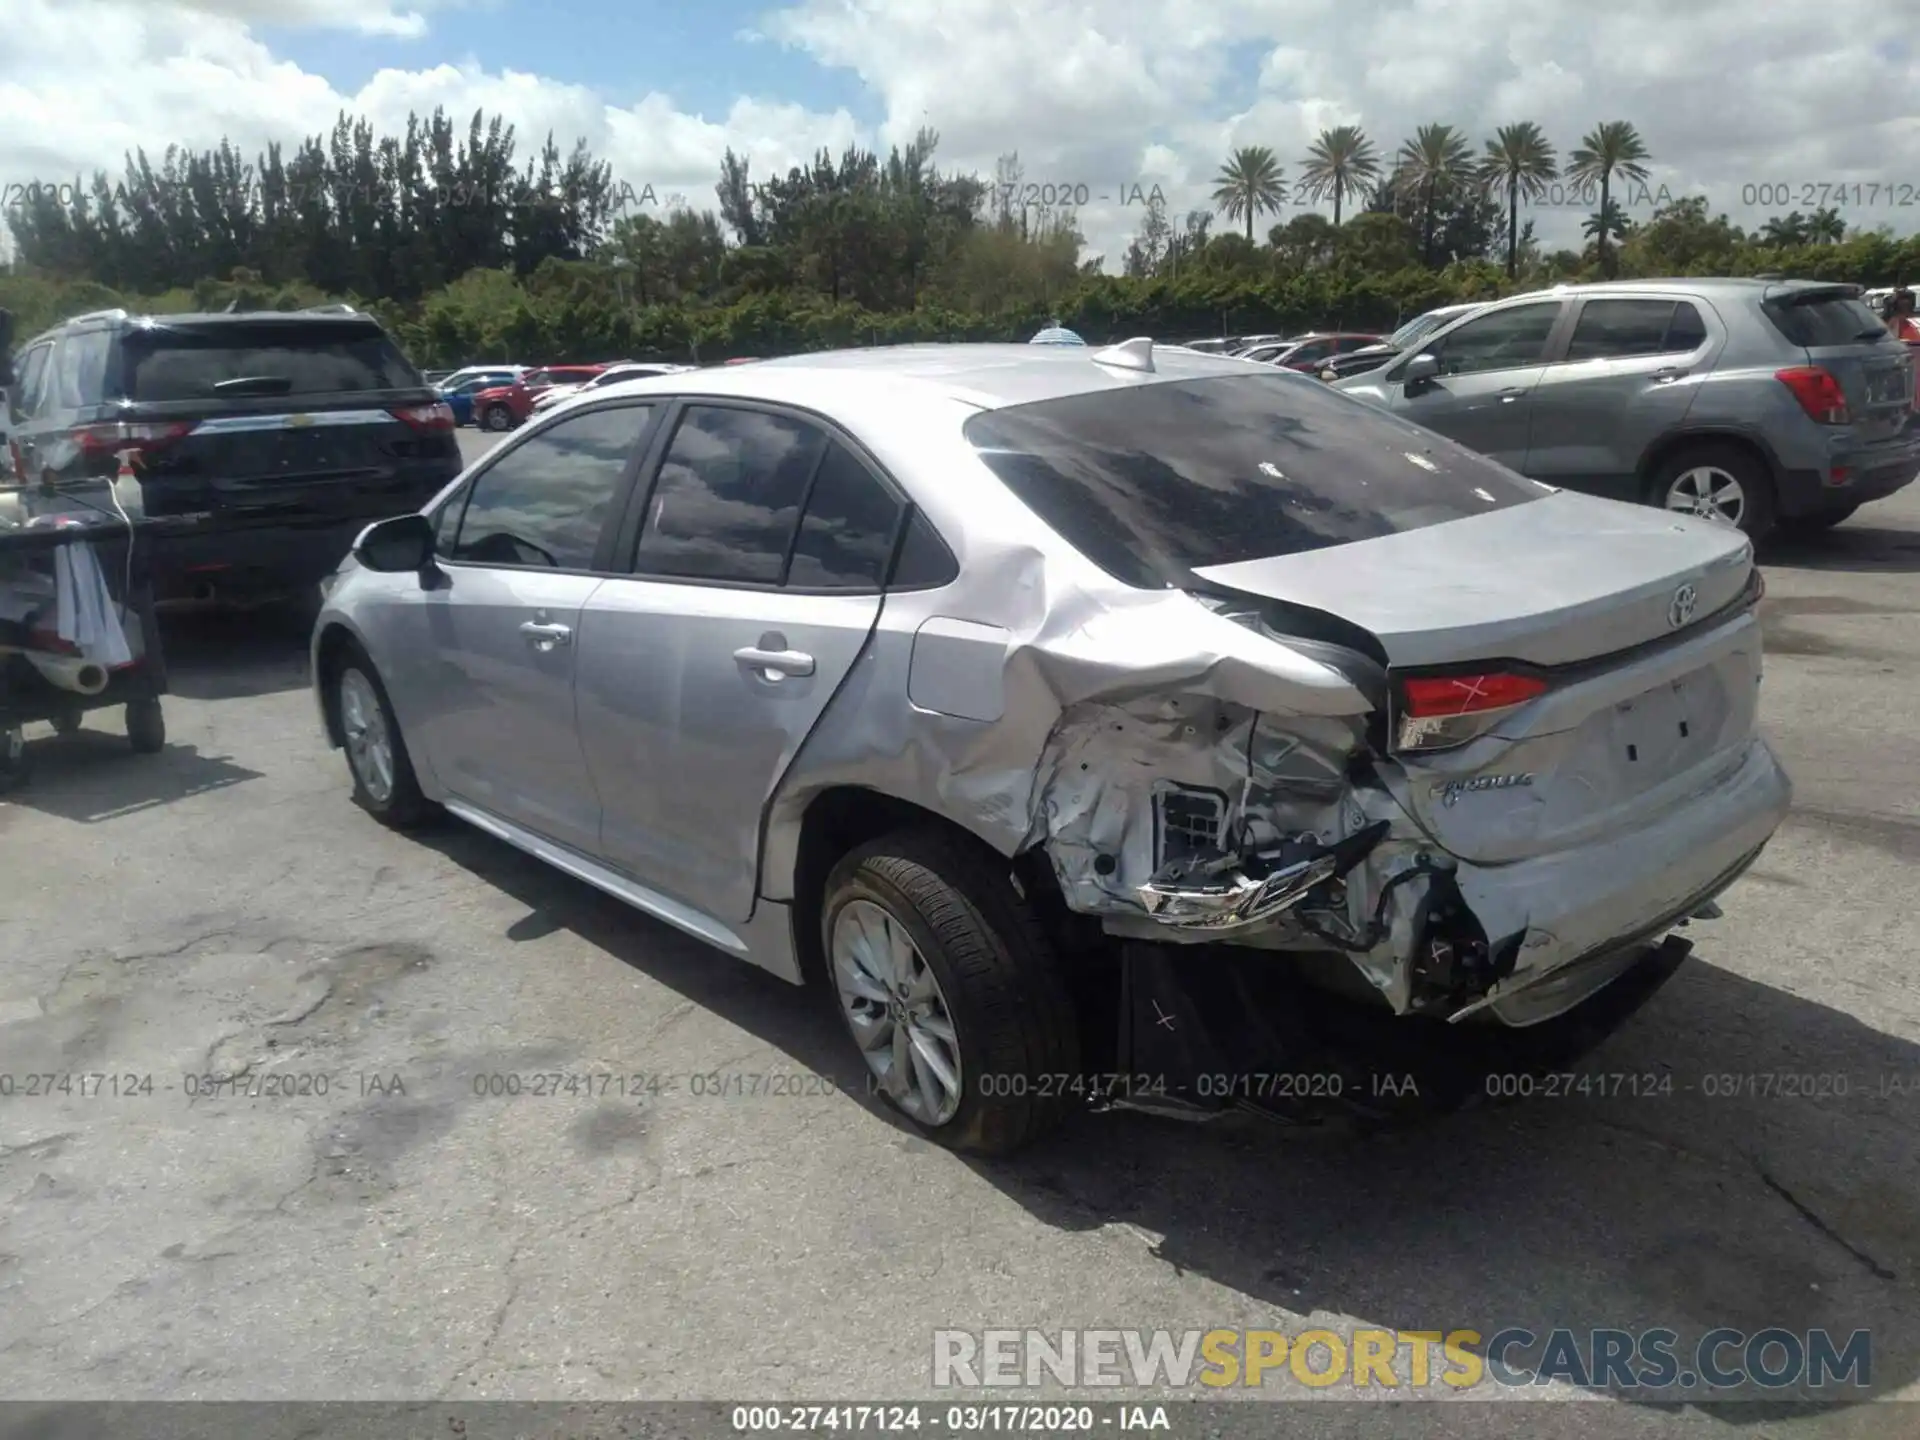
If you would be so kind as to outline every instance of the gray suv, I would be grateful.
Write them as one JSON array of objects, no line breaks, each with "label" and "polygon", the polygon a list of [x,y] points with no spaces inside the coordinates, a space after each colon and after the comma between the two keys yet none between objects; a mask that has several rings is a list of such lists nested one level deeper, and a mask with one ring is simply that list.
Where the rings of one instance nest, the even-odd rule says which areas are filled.
[{"label": "gray suv", "polygon": [[1375,371],[1337,381],[1334,387],[1436,431],[1539,481],[1616,499],[1644,502],[1733,524],[1757,540],[1774,529],[1823,530],[1908,484],[1920,469],[1920,429],[1913,424],[1913,361],[1850,287],[1807,282],[1704,278],[1563,286],[1502,301],[1442,329],[1418,349]]}]

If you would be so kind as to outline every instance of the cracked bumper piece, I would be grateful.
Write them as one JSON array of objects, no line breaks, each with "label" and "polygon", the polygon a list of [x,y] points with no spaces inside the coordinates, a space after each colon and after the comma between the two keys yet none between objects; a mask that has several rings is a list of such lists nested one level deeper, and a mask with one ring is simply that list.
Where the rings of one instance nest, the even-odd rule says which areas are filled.
[{"label": "cracked bumper piece", "polygon": [[1756,739],[1712,786],[1636,832],[1531,860],[1496,866],[1461,865],[1455,875],[1461,896],[1491,937],[1521,936],[1515,969],[1489,992],[1481,1006],[1506,1025],[1528,1026],[1565,1012],[1611,981],[1633,962],[1632,947],[1702,909],[1752,862],[1788,813],[1792,785],[1764,740]]}]

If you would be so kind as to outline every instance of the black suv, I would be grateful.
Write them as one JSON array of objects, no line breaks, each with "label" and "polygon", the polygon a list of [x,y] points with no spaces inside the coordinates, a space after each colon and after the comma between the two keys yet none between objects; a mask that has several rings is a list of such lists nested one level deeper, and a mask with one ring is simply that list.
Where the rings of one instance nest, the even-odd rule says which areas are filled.
[{"label": "black suv", "polygon": [[[113,510],[115,501],[132,516],[163,520],[148,551],[157,598],[242,597],[303,592],[331,573],[366,523],[420,508],[463,468],[451,413],[376,320],[341,307],[326,311],[135,316],[116,309],[76,317],[24,343],[15,358],[9,395],[12,460],[21,484],[48,483]],[[126,454],[136,479],[115,482]]]}]

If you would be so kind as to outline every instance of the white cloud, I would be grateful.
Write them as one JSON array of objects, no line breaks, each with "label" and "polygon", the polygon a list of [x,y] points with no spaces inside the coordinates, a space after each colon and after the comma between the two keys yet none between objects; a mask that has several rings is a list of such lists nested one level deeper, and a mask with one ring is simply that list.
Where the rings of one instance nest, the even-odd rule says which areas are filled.
[{"label": "white cloud", "polygon": [[[0,186],[112,170],[131,147],[207,146],[228,135],[247,152],[327,128],[343,108],[389,128],[440,103],[462,118],[481,107],[507,115],[530,146],[552,131],[563,147],[583,136],[629,186],[708,205],[723,151],[748,154],[759,177],[851,141],[894,145],[928,124],[941,132],[941,164],[991,174],[996,156],[1017,149],[1031,183],[1086,187],[1097,198],[1080,216],[1092,249],[1117,256],[1141,215],[1119,199],[1135,184],[1161,186],[1176,213],[1205,206],[1213,173],[1234,145],[1269,144],[1292,173],[1315,132],[1333,124],[1361,124],[1389,156],[1420,122],[1450,120],[1479,142],[1508,120],[1538,120],[1564,154],[1599,120],[1633,120],[1653,152],[1652,187],[1700,194],[1744,223],[1814,203],[1841,181],[1862,186],[1840,206],[1851,224],[1920,227],[1919,47],[1882,45],[1890,14],[1883,0],[1834,0],[1821,7],[1754,7],[1729,0],[1619,0],[1597,7],[1552,0],[1163,0],[795,0],[759,21],[758,35],[862,80],[885,116],[875,134],[864,134],[849,113],[810,110],[797,95],[740,96],[722,115],[689,115],[657,92],[620,105],[563,77],[482,71],[434,18],[459,0],[11,0],[0,40]],[[271,20],[280,32],[298,26],[411,38],[420,68],[384,70],[350,93],[267,48],[254,28]],[[1542,237],[1562,243],[1578,233],[1577,205],[1536,215]],[[1751,206],[1760,186],[1784,188],[1785,203]],[[556,10],[548,23],[588,27]]]}]

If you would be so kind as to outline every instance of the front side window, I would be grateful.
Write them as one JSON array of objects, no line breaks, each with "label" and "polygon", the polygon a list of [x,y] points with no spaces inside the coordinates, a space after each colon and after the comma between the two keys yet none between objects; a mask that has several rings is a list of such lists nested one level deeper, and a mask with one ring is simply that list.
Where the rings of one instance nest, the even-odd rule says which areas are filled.
[{"label": "front side window", "polygon": [[52,346],[42,342],[25,351],[16,367],[16,383],[12,389],[10,407],[19,418],[26,419],[36,417],[43,409],[42,383]]},{"label": "front side window", "polygon": [[603,530],[619,495],[628,464],[653,407],[634,405],[587,412],[568,418],[524,440],[475,478],[449,559],[475,565],[591,570]]},{"label": "front side window", "polygon": [[1200,588],[1195,569],[1358,542],[1490,512],[1541,498],[1547,489],[1421,427],[1288,371],[1131,386],[982,412],[965,422],[964,433],[991,471],[1050,528],[1115,579],[1142,588]]},{"label": "front side window", "polygon": [[1554,301],[1516,306],[1471,320],[1425,349],[1437,357],[1442,376],[1482,373],[1542,363],[1546,345],[1560,312],[1560,302]]},{"label": "front side window", "polygon": [[828,443],[821,429],[789,416],[738,408],[693,405],[684,412],[661,465],[638,546],[635,569],[646,574],[764,584],[779,584],[808,487]]}]

